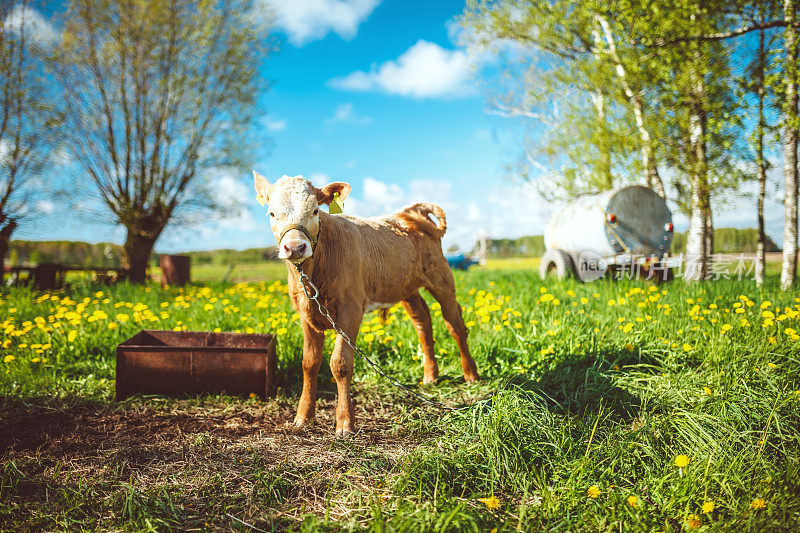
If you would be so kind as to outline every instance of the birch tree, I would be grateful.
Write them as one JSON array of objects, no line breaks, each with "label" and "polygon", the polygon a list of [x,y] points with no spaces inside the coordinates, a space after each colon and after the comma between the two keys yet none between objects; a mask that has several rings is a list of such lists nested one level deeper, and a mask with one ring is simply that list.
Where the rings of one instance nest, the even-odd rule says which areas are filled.
[{"label": "birch tree", "polygon": [[243,165],[242,157],[253,142],[249,129],[258,94],[265,88],[259,72],[265,53],[264,38],[253,21],[251,4],[245,0],[71,0],[67,12],[57,68],[65,95],[69,148],[85,174],[91,179],[100,201],[127,231],[123,262],[131,281],[143,282],[154,245],[169,221],[178,213],[214,207],[213,192],[204,187],[205,171],[214,167]]},{"label": "birch tree", "polygon": [[798,118],[798,52],[797,5],[797,0],[784,0],[784,20],[785,24],[784,37],[785,60],[783,73],[785,97],[783,110],[784,180],[784,221],[783,252],[781,276],[781,287],[786,289],[795,283],[797,269],[798,235],[798,131],[800,125]]}]

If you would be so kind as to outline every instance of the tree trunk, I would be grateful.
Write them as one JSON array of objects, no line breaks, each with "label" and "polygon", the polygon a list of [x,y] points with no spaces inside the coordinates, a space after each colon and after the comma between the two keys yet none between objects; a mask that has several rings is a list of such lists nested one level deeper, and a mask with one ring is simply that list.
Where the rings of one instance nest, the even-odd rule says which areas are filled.
[{"label": "tree trunk", "polygon": [[665,190],[654,155],[653,142],[649,131],[645,125],[641,95],[633,91],[627,80],[627,73],[617,51],[614,38],[609,25],[605,18],[597,16],[597,20],[603,30],[611,58],[614,63],[616,72],[621,82],[625,94],[632,108],[640,139],[643,169],[645,173],[645,180],[648,186],[654,190],[661,198],[666,198]]},{"label": "tree trunk", "polygon": [[783,256],[782,260],[781,287],[787,289],[795,282],[797,266],[798,236],[798,94],[798,78],[798,53],[797,30],[793,27],[797,17],[796,0],[784,0],[784,11],[787,24],[785,32],[785,47],[786,51],[785,72],[786,99],[784,109],[784,176],[785,180],[784,203],[784,219]]},{"label": "tree trunk", "polygon": [[705,280],[709,275],[710,248],[713,243],[713,223],[710,216],[710,194],[707,177],[706,144],[706,119],[703,107],[704,97],[704,84],[700,81],[693,99],[690,117],[689,131],[692,163],[691,170],[692,191],[690,225],[687,238],[686,254],[687,266],[685,274],[685,278],[690,281]]},{"label": "tree trunk", "polygon": [[126,268],[127,279],[134,283],[144,283],[148,280],[147,269],[153,249],[155,243],[161,231],[161,228],[156,232],[144,232],[140,229],[128,228],[127,236],[123,248],[124,253],[123,258],[123,268]]},{"label": "tree trunk", "polygon": [[603,134],[603,143],[600,147],[600,165],[599,172],[602,177],[605,191],[612,189],[614,184],[611,169],[611,156],[609,148],[605,141],[609,135],[605,109],[605,95],[600,91],[596,91],[591,95],[591,99],[597,111],[600,124]]},{"label": "tree trunk", "polygon": [[764,159],[764,139],[765,125],[764,108],[765,92],[764,88],[765,68],[765,37],[763,29],[759,34],[758,64],[757,71],[758,119],[755,139],[757,175],[759,186],[757,201],[757,213],[758,237],[756,251],[754,276],[757,286],[763,286],[765,272],[765,243],[766,239],[764,221],[764,204],[766,193],[766,163]]},{"label": "tree trunk", "polygon": [[713,264],[714,242],[714,236],[713,213],[711,208],[709,199],[707,198],[705,203],[706,207],[705,220],[706,220],[705,229],[705,239],[706,253],[709,263],[709,273],[712,262]]},{"label": "tree trunk", "polygon": [[5,263],[5,259],[9,248],[11,235],[18,225],[15,220],[11,219],[0,229],[0,287],[2,287],[4,283]]}]

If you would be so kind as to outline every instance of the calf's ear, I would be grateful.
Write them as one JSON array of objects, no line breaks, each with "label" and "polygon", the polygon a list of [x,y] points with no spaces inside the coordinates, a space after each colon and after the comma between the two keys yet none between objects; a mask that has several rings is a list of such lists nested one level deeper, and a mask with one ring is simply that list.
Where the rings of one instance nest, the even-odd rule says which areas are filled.
[{"label": "calf's ear", "polygon": [[259,203],[263,206],[268,202],[271,186],[267,179],[253,170],[254,179],[255,185],[255,189],[257,194],[256,198]]},{"label": "calf's ear", "polygon": [[320,189],[316,189],[318,203],[328,205],[334,200],[334,194],[338,194],[338,200],[343,201],[348,196],[352,189],[349,184],[341,182],[333,182]]}]

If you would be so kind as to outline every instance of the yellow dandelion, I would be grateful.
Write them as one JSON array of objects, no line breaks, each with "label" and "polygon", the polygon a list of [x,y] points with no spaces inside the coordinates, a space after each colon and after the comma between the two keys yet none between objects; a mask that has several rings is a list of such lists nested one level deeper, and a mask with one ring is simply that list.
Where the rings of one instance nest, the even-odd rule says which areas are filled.
[{"label": "yellow dandelion", "polygon": [[633,495],[632,495],[627,498],[627,502],[632,508],[636,508],[639,506],[637,497]]},{"label": "yellow dandelion", "polygon": [[595,499],[601,494],[601,490],[600,489],[597,485],[593,485],[588,488],[587,492],[587,496],[591,498]]},{"label": "yellow dandelion", "polygon": [[674,461],[675,465],[680,468],[684,468],[690,463],[690,459],[687,455],[683,454],[681,454],[676,457]]},{"label": "yellow dandelion", "polygon": [[492,509],[496,509],[501,506],[501,502],[496,496],[492,495],[491,497],[485,498],[478,498],[478,501],[485,504],[487,508]]},{"label": "yellow dandelion", "polygon": [[68,333],[67,338],[68,342],[73,342],[77,336],[77,331],[73,330]]},{"label": "yellow dandelion", "polygon": [[7,355],[3,358],[3,362],[6,363],[13,362],[11,361],[15,360],[15,356],[11,355]]},{"label": "yellow dandelion", "polygon": [[708,395],[712,395],[712,391],[709,387],[705,386],[703,388],[704,392]]},{"label": "yellow dandelion", "polygon": [[686,525],[688,529],[696,528],[701,526],[701,522],[698,516],[693,514],[691,514],[686,517],[685,522]]},{"label": "yellow dandelion", "polygon": [[761,509],[765,507],[766,507],[766,503],[764,499],[760,498],[756,498],[750,503],[750,507],[753,509]]},{"label": "yellow dandelion", "polygon": [[708,514],[714,511],[715,507],[715,503],[712,501],[707,501],[703,503],[702,508],[702,513],[707,514]]},{"label": "yellow dandelion", "polygon": [[682,347],[683,349],[683,351],[688,352],[692,350],[692,346],[690,344],[686,343],[684,343]]}]

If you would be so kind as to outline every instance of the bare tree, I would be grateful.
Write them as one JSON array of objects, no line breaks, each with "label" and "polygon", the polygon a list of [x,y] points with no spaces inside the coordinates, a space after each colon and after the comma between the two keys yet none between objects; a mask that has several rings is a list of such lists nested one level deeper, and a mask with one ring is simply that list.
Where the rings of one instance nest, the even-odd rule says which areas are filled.
[{"label": "bare tree", "polygon": [[215,207],[214,198],[203,179],[207,170],[216,167],[240,167],[253,138],[247,135],[258,96],[264,86],[259,72],[266,50],[248,0],[71,0],[65,22],[61,53],[57,56],[58,71],[65,94],[69,149],[93,184],[103,204],[128,231],[124,247],[124,265],[132,282],[144,282],[153,246],[169,221],[180,211]]},{"label": "bare tree", "polygon": [[52,145],[53,128],[58,121],[58,113],[46,96],[49,91],[42,74],[43,43],[41,34],[37,37],[32,30],[43,20],[26,0],[4,0],[0,5],[0,283],[3,277],[6,257],[11,236],[21,221],[35,212],[35,197],[41,190],[36,181],[44,167]]}]

